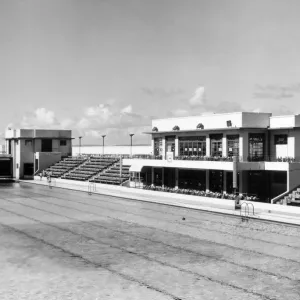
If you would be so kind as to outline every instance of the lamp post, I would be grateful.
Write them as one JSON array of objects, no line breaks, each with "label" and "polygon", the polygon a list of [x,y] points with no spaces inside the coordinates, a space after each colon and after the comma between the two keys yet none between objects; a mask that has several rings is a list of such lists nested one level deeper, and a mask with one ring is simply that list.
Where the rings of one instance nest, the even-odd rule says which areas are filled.
[{"label": "lamp post", "polygon": [[132,158],[132,137],[135,135],[133,134],[129,134],[131,139],[131,144],[130,151],[130,155]]},{"label": "lamp post", "polygon": [[79,138],[79,157],[81,154],[81,142],[82,136],[77,137]]},{"label": "lamp post", "polygon": [[103,140],[103,144],[102,155],[104,155],[104,140],[106,136],[107,135],[102,135]]}]

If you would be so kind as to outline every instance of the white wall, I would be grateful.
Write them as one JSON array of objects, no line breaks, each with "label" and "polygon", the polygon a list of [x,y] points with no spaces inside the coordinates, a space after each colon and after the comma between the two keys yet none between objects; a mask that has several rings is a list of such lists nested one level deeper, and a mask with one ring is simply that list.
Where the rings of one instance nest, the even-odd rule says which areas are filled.
[{"label": "white wall", "polygon": [[254,127],[265,128],[270,125],[270,118],[272,114],[270,113],[257,113],[247,112],[243,112],[242,115],[242,127]]},{"label": "white wall", "polygon": [[265,113],[238,112],[234,113],[213,114],[185,117],[178,118],[160,119],[156,119],[152,121],[152,127],[157,127],[159,131],[172,131],[172,128],[176,125],[180,126],[180,130],[195,130],[198,124],[201,123],[204,125],[204,129],[227,128],[227,121],[231,121],[233,127],[251,127],[266,128],[269,124],[269,117],[272,115],[269,113]]},{"label": "white wall", "polygon": [[[291,127],[300,126],[300,123],[299,116],[291,115],[287,116],[274,116],[270,118],[270,128],[282,128]],[[298,124],[299,122],[299,125],[296,125],[296,120]]]},{"label": "white wall", "polygon": [[40,171],[44,170],[50,166],[61,160],[61,153],[57,153],[53,152],[52,153],[44,152],[39,152],[35,154],[35,158],[38,159],[38,170]]},{"label": "white wall", "polygon": [[124,159],[123,162],[124,165],[132,165],[134,164],[138,166],[140,165],[144,166],[163,167],[177,168],[192,169],[200,169],[207,170],[205,169],[217,170],[221,170],[232,171],[233,169],[233,162],[215,161],[196,161],[178,160],[174,160],[171,162],[166,161],[168,160],[161,160],[139,159]]},{"label": "white wall", "polygon": [[195,116],[177,118],[161,119],[156,119],[152,121],[152,127],[157,127],[159,131],[172,131],[172,128],[176,125],[180,126],[180,130],[195,130],[198,124],[201,123],[204,125],[204,129],[221,128],[227,128],[226,120],[231,120],[232,124],[232,127],[242,127],[242,112],[237,113],[223,114],[214,114]]}]

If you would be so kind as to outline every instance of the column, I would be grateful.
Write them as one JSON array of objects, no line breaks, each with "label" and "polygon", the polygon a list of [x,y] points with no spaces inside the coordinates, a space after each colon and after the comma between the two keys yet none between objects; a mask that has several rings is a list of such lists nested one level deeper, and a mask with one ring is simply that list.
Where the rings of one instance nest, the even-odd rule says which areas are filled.
[{"label": "column", "polygon": [[155,168],[151,167],[151,184],[154,185],[154,169]]},{"label": "column", "polygon": [[223,193],[226,194],[227,192],[227,171],[223,171]]},{"label": "column", "polygon": [[162,137],[162,159],[165,160],[166,158],[166,142],[165,137],[166,136]]},{"label": "column", "polygon": [[175,157],[178,156],[179,156],[179,140],[177,135],[176,134],[175,141]]},{"label": "column", "polygon": [[242,159],[242,161],[247,161],[249,155],[248,144],[248,132],[244,132],[242,131],[240,132],[239,141],[239,155]]},{"label": "column", "polygon": [[179,173],[179,171],[177,167],[175,170],[175,189],[178,189]]},{"label": "column", "polygon": [[209,190],[209,170],[206,170],[206,192],[210,191]]},{"label": "column", "polygon": [[208,135],[206,138],[206,156],[211,156],[210,138]]},{"label": "column", "polygon": [[164,168],[162,168],[162,187],[164,187]]},{"label": "column", "polygon": [[151,147],[152,151],[151,149],[151,155],[155,155],[154,146],[154,138],[152,134],[151,141]]},{"label": "column", "polygon": [[223,157],[227,157],[227,139],[226,134],[224,137],[223,135],[222,142],[222,155]]}]

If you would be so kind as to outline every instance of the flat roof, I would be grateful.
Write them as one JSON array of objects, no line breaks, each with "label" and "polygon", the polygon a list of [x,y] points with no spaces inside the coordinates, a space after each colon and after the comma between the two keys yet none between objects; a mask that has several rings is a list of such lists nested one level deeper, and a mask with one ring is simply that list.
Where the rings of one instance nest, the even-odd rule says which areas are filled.
[{"label": "flat roof", "polygon": [[282,130],[299,129],[300,127],[280,127],[276,128],[258,127],[230,127],[226,128],[218,128],[204,129],[200,129],[182,130],[178,130],[164,131],[160,131],[142,132],[145,134],[156,134],[165,133],[169,134],[172,133],[173,135],[177,133],[187,133],[191,132],[192,133],[197,132],[201,132],[220,131],[225,131],[244,130]]}]

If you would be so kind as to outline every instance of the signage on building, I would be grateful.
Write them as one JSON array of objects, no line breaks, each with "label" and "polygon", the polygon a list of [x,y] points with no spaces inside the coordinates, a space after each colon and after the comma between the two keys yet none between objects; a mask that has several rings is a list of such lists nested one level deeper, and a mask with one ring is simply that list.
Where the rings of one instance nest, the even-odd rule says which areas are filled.
[{"label": "signage on building", "polygon": [[167,158],[167,162],[173,162],[173,152],[167,152],[167,156],[166,154]]}]

